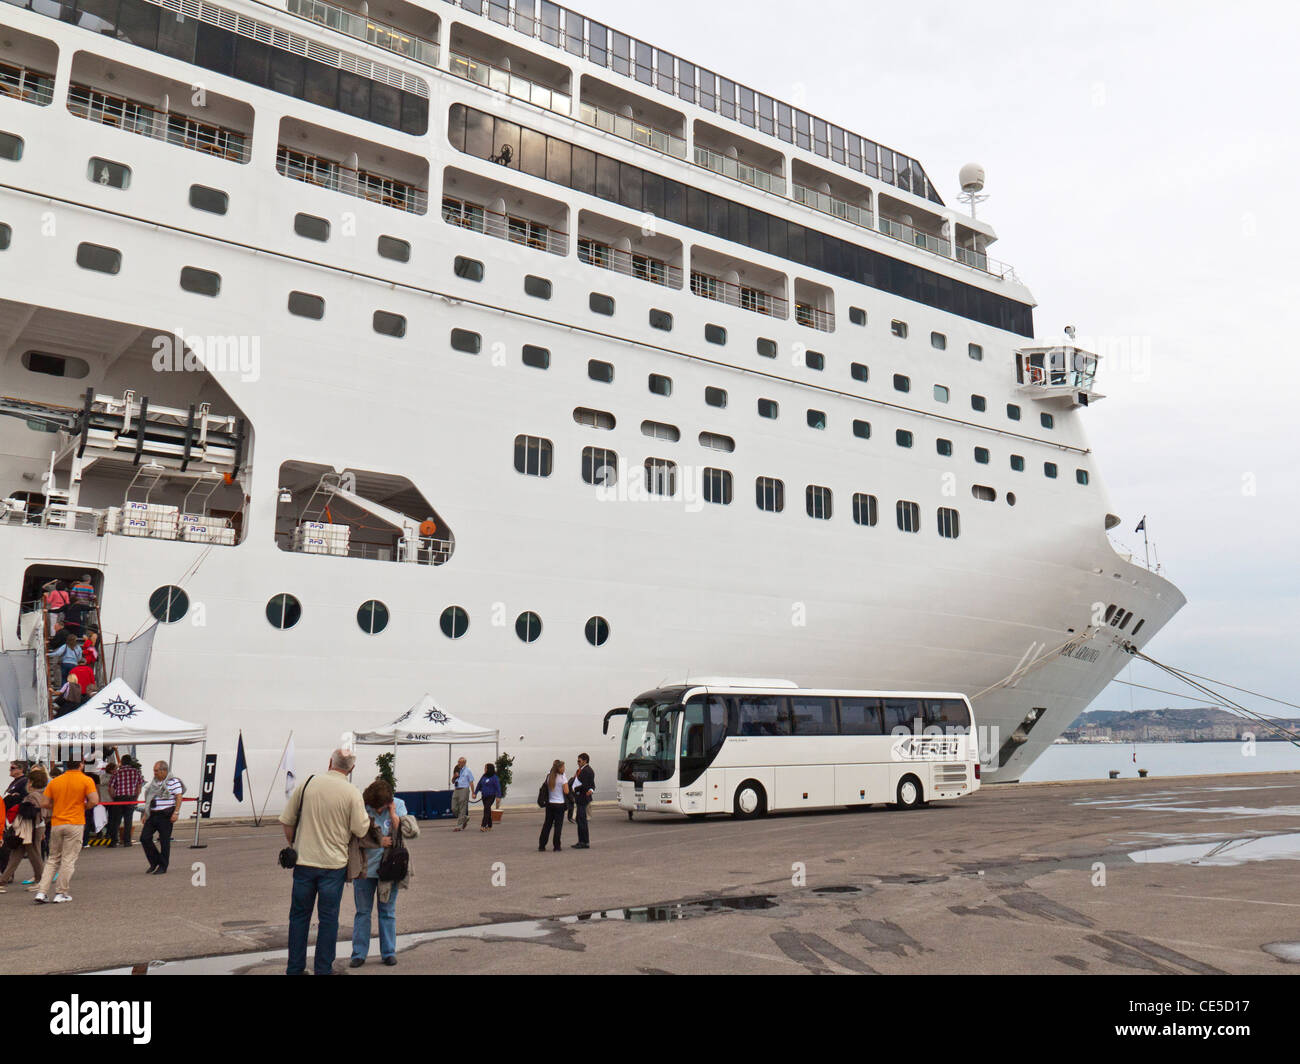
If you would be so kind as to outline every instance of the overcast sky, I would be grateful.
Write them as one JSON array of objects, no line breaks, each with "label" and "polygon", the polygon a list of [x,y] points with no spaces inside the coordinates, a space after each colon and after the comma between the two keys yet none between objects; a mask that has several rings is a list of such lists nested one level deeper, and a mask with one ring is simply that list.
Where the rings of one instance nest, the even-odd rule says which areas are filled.
[{"label": "overcast sky", "polygon": [[[1183,590],[1189,604],[1147,649],[1161,660],[1300,703],[1300,541],[1299,404],[1300,234],[1295,193],[1300,180],[1299,6],[1290,3],[1102,2],[1065,6],[1024,2],[968,3],[743,2],[572,0],[580,12],[919,159],[948,205],[957,204],[957,168],[971,160],[986,166],[989,201],[979,209],[1002,237],[990,254],[1013,265],[1039,301],[1034,320],[1040,338],[1054,339],[1071,323],[1106,356],[1097,388],[1108,398],[1084,413],[1103,479],[1123,520],[1117,538],[1142,555],[1141,535],[1132,531],[1144,513],[1165,574]],[[1130,689],[1113,684],[1092,708],[1129,709]],[[1137,691],[1136,709],[1188,703]],[[1143,665],[1132,678],[1161,687],[1180,686]]]}]

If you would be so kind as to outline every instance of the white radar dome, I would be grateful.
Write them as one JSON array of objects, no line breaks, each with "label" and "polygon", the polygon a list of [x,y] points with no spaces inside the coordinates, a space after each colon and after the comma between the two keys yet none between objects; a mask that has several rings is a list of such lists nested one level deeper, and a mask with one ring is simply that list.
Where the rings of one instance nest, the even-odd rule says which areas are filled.
[{"label": "white radar dome", "polygon": [[961,187],[964,192],[977,193],[983,190],[985,182],[985,170],[980,164],[969,163],[961,167],[959,174],[959,179]]}]

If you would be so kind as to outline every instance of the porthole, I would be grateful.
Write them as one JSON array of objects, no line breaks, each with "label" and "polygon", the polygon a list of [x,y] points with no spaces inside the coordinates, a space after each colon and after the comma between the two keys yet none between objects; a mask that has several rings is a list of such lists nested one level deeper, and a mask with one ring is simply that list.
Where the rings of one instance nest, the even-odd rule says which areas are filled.
[{"label": "porthole", "polygon": [[229,195],[223,191],[196,184],[189,187],[189,203],[192,208],[217,215],[224,215],[228,212]]},{"label": "porthole", "polygon": [[440,617],[440,624],[443,634],[450,639],[457,639],[463,637],[468,630],[469,622],[467,611],[460,606],[448,606],[442,613]]},{"label": "porthole", "polygon": [[0,131],[0,159],[12,161],[20,161],[23,155],[24,139],[8,132]]},{"label": "porthole", "polygon": [[553,283],[548,279],[533,275],[526,275],[524,283],[525,293],[531,297],[546,300],[551,300],[553,293]]},{"label": "porthole", "polygon": [[707,342],[718,345],[725,345],[727,341],[727,330],[721,326],[709,323],[705,327],[705,338]]},{"label": "porthole", "polygon": [[379,634],[387,627],[389,620],[389,611],[385,604],[377,600],[369,600],[360,606],[357,612],[357,623],[363,632],[370,635]]},{"label": "porthole", "polygon": [[1005,497],[1006,501],[1009,506],[1016,506],[1016,496],[1014,492],[1007,492]]},{"label": "porthole", "polygon": [[481,282],[484,277],[484,264],[480,261],[461,256],[457,256],[454,261],[454,272],[457,277],[475,282]]},{"label": "porthole", "polygon": [[589,309],[594,313],[606,316],[612,316],[615,312],[615,302],[613,298],[607,295],[593,292],[589,296]]},{"label": "porthole", "polygon": [[283,630],[294,627],[300,620],[302,611],[300,602],[293,595],[282,593],[272,597],[268,602],[266,608],[266,616],[269,623],[276,629]]},{"label": "porthole", "polygon": [[649,324],[653,328],[663,331],[671,331],[673,327],[673,315],[666,311],[658,309],[650,309],[648,315]]},{"label": "porthole", "polygon": [[408,241],[387,235],[380,235],[377,242],[377,251],[380,256],[391,260],[405,263],[410,261],[411,253],[411,246]]},{"label": "porthole", "polygon": [[850,322],[855,325],[864,326],[867,324],[867,315],[864,309],[857,307],[850,307],[849,312]]},{"label": "porthole", "polygon": [[331,225],[327,219],[303,213],[296,213],[294,220],[294,232],[299,236],[319,242],[329,241]]},{"label": "porthole", "polygon": [[610,631],[608,622],[603,617],[595,616],[588,620],[585,627],[585,634],[588,642],[595,647],[603,646],[608,639]]},{"label": "porthole", "polygon": [[757,352],[761,357],[772,358],[777,358],[778,348],[776,342],[773,340],[765,338],[757,338]]},{"label": "porthole", "polygon": [[189,606],[189,600],[185,591],[175,585],[164,585],[155,590],[150,596],[148,605],[150,613],[161,623],[176,623],[186,616]]},{"label": "porthole", "polygon": [[534,642],[539,638],[542,630],[542,624],[537,614],[529,611],[520,614],[516,620],[515,627],[516,633],[519,639],[526,643]]}]

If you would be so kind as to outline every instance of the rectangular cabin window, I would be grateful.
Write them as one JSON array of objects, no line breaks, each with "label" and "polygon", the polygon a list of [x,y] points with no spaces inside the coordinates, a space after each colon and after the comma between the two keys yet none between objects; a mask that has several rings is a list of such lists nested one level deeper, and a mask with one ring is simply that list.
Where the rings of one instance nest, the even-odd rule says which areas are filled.
[{"label": "rectangular cabin window", "polygon": [[180,287],[185,291],[210,297],[215,297],[219,295],[221,286],[221,276],[215,272],[194,267],[187,266],[182,268],[180,276]]},{"label": "rectangular cabin window", "polygon": [[784,507],[784,482],[776,478],[758,477],[756,481],[756,505],[760,510],[770,512],[782,512]]},{"label": "rectangular cabin window", "polygon": [[644,464],[645,474],[645,485],[647,493],[671,497],[676,494],[677,464],[670,460],[652,457],[646,459]]},{"label": "rectangular cabin window", "polygon": [[908,533],[914,533],[919,532],[920,523],[919,510],[919,504],[909,501],[898,501],[896,505],[896,519],[899,530]]},{"label": "rectangular cabin window", "polygon": [[680,430],[675,426],[648,420],[644,420],[641,425],[642,434],[651,438],[677,443],[680,439]]},{"label": "rectangular cabin window", "polygon": [[116,274],[120,271],[122,259],[121,252],[116,249],[83,241],[78,247],[76,254],[76,261],[78,266],[84,269],[109,274]]},{"label": "rectangular cabin window", "polygon": [[373,313],[372,324],[374,332],[396,338],[403,338],[406,334],[407,320],[404,316],[389,312],[378,310]]},{"label": "rectangular cabin window", "polygon": [[938,508],[937,515],[939,536],[952,539],[958,538],[960,531],[960,524],[959,513],[955,508]]},{"label": "rectangular cabin window", "polygon": [[703,478],[703,494],[705,503],[721,505],[730,505],[733,498],[733,476],[730,471],[716,468],[705,467]]},{"label": "rectangular cabin window", "polygon": [[878,499],[873,495],[862,493],[855,493],[853,497],[853,517],[854,523],[865,527],[873,527],[877,524],[878,516]]},{"label": "rectangular cabin window", "polygon": [[229,196],[223,191],[196,184],[189,187],[189,203],[192,208],[217,215],[224,215],[228,212]]},{"label": "rectangular cabin window", "polygon": [[322,297],[315,295],[298,291],[294,291],[289,294],[288,301],[288,310],[293,315],[315,320],[323,319],[325,308],[325,302]]},{"label": "rectangular cabin window", "polygon": [[673,383],[671,378],[663,375],[651,373],[648,378],[649,393],[665,397],[671,396]]},{"label": "rectangular cabin window", "polygon": [[450,343],[453,350],[476,355],[481,352],[482,342],[482,334],[462,329],[452,329],[450,335]]},{"label": "rectangular cabin window", "polygon": [[550,368],[551,351],[548,349],[532,345],[524,345],[522,349],[522,361],[525,366],[545,370]]},{"label": "rectangular cabin window", "polygon": [[91,157],[88,162],[87,173],[87,179],[101,186],[125,190],[130,186],[132,172],[129,166],[97,157]]},{"label": "rectangular cabin window", "polygon": [[761,418],[776,420],[779,416],[779,403],[775,400],[767,398],[759,398],[757,401],[757,412]]},{"label": "rectangular cabin window", "polygon": [[602,447],[588,446],[582,450],[582,478],[585,483],[606,487],[610,487],[617,483],[618,457],[614,450]]},{"label": "rectangular cabin window", "polygon": [[523,435],[518,435],[515,440],[514,466],[517,472],[528,476],[549,477],[552,471],[553,443],[548,439]]},{"label": "rectangular cabin window", "polygon": [[411,255],[411,246],[409,242],[392,236],[382,235],[378,237],[377,248],[379,256],[395,261],[409,262]]},{"label": "rectangular cabin window", "polygon": [[294,219],[294,230],[296,234],[305,238],[322,242],[328,241],[330,234],[330,222],[326,219],[299,212]]},{"label": "rectangular cabin window", "polygon": [[614,376],[614,366],[609,363],[593,359],[588,361],[588,377],[592,380],[603,383],[612,383]]},{"label": "rectangular cabin window", "polygon": [[548,279],[532,275],[526,275],[524,285],[525,293],[531,297],[546,300],[551,300],[553,293],[553,283]]}]

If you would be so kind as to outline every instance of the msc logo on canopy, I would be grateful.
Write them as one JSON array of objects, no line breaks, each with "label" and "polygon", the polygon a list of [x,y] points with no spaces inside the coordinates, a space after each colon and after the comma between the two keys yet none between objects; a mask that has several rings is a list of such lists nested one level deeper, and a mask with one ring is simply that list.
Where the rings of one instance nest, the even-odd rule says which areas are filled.
[{"label": "msc logo on canopy", "polygon": [[101,710],[103,714],[117,720],[127,720],[139,714],[141,709],[119,696],[110,700]]},{"label": "msc logo on canopy", "polygon": [[446,724],[450,719],[447,714],[435,707],[428,710],[424,715],[425,719],[432,722],[440,724]]}]

